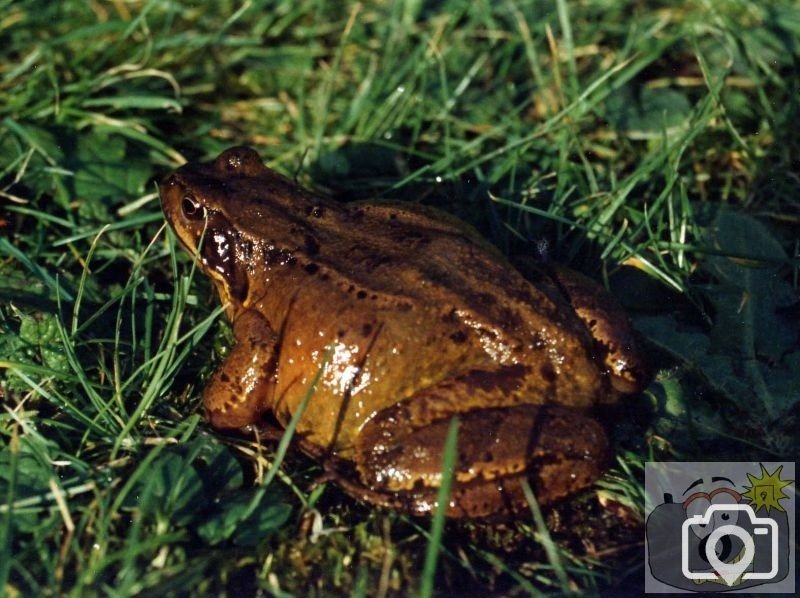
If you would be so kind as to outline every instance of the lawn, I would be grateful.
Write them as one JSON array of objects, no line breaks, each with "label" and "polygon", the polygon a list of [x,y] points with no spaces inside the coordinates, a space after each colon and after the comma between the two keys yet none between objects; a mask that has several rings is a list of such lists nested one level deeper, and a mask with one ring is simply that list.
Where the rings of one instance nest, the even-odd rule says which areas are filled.
[{"label": "lawn", "polygon": [[[644,461],[780,461],[799,454],[800,338],[797,285],[800,249],[800,7],[793,1],[440,0],[436,2],[291,0],[201,3],[135,0],[100,2],[0,1],[0,452],[0,590],[10,596],[114,594],[481,594],[642,591]],[[217,434],[202,420],[201,389],[233,341],[215,292],[165,227],[155,183],[183,162],[211,158],[230,145],[255,146],[269,166],[339,200],[391,198],[432,205],[468,221],[506,254],[524,260],[562,262],[606,285],[624,303],[642,337],[656,380],[604,421],[616,449],[616,463],[592,490],[543,512],[501,524],[418,519],[353,501],[332,483],[315,484],[322,468],[287,445]]]}]

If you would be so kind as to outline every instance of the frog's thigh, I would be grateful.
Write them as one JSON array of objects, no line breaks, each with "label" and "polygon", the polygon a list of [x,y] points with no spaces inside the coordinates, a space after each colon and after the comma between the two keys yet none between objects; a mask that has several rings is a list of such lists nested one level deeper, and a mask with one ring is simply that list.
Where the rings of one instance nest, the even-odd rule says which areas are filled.
[{"label": "frog's thigh", "polygon": [[217,428],[238,429],[258,422],[262,414],[267,410],[268,394],[273,386],[273,379],[277,336],[265,318],[255,311],[246,311],[237,318],[233,325],[236,343],[223,363],[219,366],[205,390],[203,398],[206,414],[212,425]]},{"label": "frog's thigh", "polygon": [[[526,477],[540,503],[547,504],[588,486],[602,474],[608,453],[608,441],[603,429],[596,421],[570,409],[551,406],[519,405],[514,407],[482,408],[459,414],[457,462],[448,512],[449,516],[481,517],[502,516],[528,509],[521,483]],[[444,445],[450,418],[442,418],[417,428],[407,419],[407,405],[401,404],[382,411],[365,426],[358,440],[356,461],[363,481],[370,488],[394,495],[407,511],[420,514],[433,510],[440,482]]]}]

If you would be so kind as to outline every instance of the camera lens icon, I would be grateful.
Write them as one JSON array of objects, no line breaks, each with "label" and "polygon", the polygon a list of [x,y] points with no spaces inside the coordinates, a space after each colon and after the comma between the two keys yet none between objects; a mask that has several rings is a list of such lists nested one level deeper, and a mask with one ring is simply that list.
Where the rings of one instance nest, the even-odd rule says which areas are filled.
[{"label": "camera lens icon", "polygon": [[[683,521],[681,529],[681,573],[688,579],[700,582],[714,580],[721,577],[729,587],[738,581],[757,580],[769,580],[775,578],[778,572],[778,523],[770,518],[758,518],[749,504],[712,504],[705,513],[688,518]],[[752,533],[740,525],[724,525],[714,528],[701,544],[705,551],[705,559],[714,570],[710,571],[690,571],[690,531],[696,532],[697,537],[703,537],[705,528],[713,522],[729,520],[737,523],[742,516],[747,516],[747,527],[751,529]],[[747,571],[756,556],[756,544],[759,551],[769,548],[770,554],[768,561],[771,565],[770,571]],[[741,545],[741,549],[730,559],[730,545]],[[718,552],[717,547],[721,542],[724,548]],[[739,539],[738,543],[731,542],[733,538]]]}]

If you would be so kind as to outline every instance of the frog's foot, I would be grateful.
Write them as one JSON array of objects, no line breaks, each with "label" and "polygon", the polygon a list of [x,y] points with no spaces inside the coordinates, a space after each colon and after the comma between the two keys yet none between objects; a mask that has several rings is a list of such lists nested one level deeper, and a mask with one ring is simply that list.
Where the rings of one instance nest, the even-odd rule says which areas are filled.
[{"label": "frog's foot", "polygon": [[316,477],[309,486],[309,491],[323,484],[332,482],[355,500],[377,506],[411,513],[415,513],[414,509],[410,508],[408,504],[394,493],[383,492],[369,488],[359,481],[357,472],[354,472],[353,462],[329,456],[322,460],[323,473]]},{"label": "frog's foot", "polygon": [[267,398],[273,387],[274,357],[277,337],[265,319],[257,312],[250,310],[240,315],[234,323],[234,332],[237,342],[223,363],[214,373],[204,392],[203,399],[207,418],[215,428],[239,430],[249,430],[251,426],[259,424],[263,413],[267,411]]},{"label": "frog's foot", "polygon": [[[458,443],[453,485],[446,513],[449,517],[502,518],[529,509],[523,490],[523,480],[527,479],[540,505],[552,503],[592,484],[602,473],[608,454],[608,441],[603,429],[596,421],[574,410],[552,406],[520,405],[510,407],[480,408],[459,414]],[[420,426],[408,418],[408,401],[382,411],[364,427],[358,441],[356,461],[360,476],[365,486],[378,495],[390,495],[382,502],[413,514],[428,514],[437,508],[437,492],[441,483],[445,440],[451,417],[444,417]]]},{"label": "frog's foot", "polygon": [[286,430],[273,421],[266,421],[263,417],[259,422],[245,427],[240,430],[243,433],[254,436],[259,443],[263,442],[278,443],[286,433]]}]

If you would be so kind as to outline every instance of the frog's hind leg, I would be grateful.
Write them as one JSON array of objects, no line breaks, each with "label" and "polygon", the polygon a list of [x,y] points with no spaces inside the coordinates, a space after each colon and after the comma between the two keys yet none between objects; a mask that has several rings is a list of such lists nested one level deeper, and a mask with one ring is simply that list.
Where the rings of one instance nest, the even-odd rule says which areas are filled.
[{"label": "frog's hind leg", "polygon": [[[603,429],[596,421],[574,410],[555,406],[517,405],[508,407],[480,408],[458,414],[459,421],[455,476],[447,512],[450,517],[502,518],[528,509],[521,482],[527,478],[540,504],[551,503],[590,485],[602,473],[608,453],[608,441]],[[364,485],[386,497],[384,501],[413,514],[427,514],[436,508],[436,498],[441,481],[444,444],[451,417],[443,417],[427,423],[415,422],[407,416],[414,411],[407,402],[382,410],[364,427],[358,440],[356,462]]]},{"label": "frog's hind leg", "polygon": [[216,428],[229,429],[246,429],[259,424],[262,416],[268,410],[269,396],[274,388],[274,377],[277,336],[268,323],[259,313],[251,310],[243,312],[236,320],[233,326],[236,343],[224,361],[214,373],[204,392],[203,399],[206,415],[211,424]]}]

